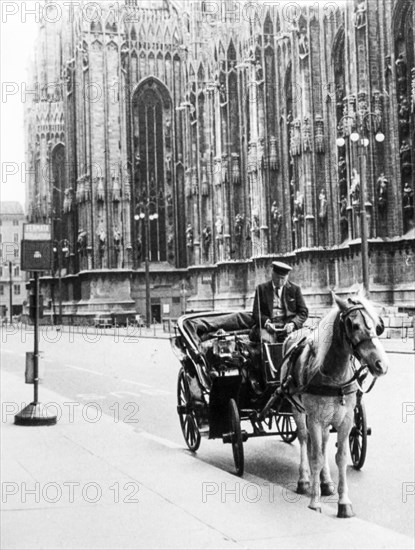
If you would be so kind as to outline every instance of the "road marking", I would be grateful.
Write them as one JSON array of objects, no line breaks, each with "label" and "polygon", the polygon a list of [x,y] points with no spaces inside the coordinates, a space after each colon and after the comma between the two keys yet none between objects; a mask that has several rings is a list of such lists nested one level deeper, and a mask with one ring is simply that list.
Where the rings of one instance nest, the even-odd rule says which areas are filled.
[{"label": "road marking", "polygon": [[77,394],[76,398],[77,397],[81,399],[89,401],[102,400],[106,398],[106,396],[99,395],[95,394]]},{"label": "road marking", "polygon": [[141,431],[137,434],[145,438],[150,440],[155,441],[167,447],[174,449],[183,449],[183,445],[180,445],[171,441],[157,436],[144,431]]},{"label": "road marking", "polygon": [[126,379],[122,379],[121,381],[127,383],[144,387],[149,388],[151,388],[151,386],[147,384],[133,381],[131,380]]},{"label": "road marking", "polygon": [[147,395],[154,396],[171,395],[171,392],[163,390],[153,388],[151,389],[142,389],[141,392],[142,393]]},{"label": "road marking", "polygon": [[125,391],[121,391],[117,392],[110,392],[109,396],[110,395],[114,396],[118,398],[122,397],[121,398],[125,395],[132,395],[137,397],[141,397],[141,395],[142,394],[133,392]]},{"label": "road marking", "polygon": [[99,376],[104,376],[104,374],[100,372],[84,368],[72,365],[66,364],[65,366],[73,369],[87,372],[98,375]]}]

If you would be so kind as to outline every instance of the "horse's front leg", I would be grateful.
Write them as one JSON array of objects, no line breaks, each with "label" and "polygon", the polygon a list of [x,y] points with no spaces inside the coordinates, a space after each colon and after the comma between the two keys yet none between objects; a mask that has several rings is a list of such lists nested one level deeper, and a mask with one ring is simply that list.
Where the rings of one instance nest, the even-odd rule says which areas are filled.
[{"label": "horse's front leg", "polygon": [[341,518],[348,518],[354,516],[351,500],[349,499],[346,473],[348,452],[348,444],[349,436],[352,425],[352,420],[353,408],[351,413],[346,414],[342,423],[337,429],[338,433],[337,440],[337,444],[336,463],[338,467],[339,477],[338,494],[339,492],[338,512],[337,516]]},{"label": "horse's front leg", "polygon": [[308,418],[308,431],[309,433],[308,448],[309,461],[311,473],[311,500],[309,506],[309,508],[318,512],[321,512],[321,504],[320,500],[321,496],[320,487],[320,473],[323,467],[324,459],[322,449],[323,436],[322,433],[322,426],[317,422]]},{"label": "horse's front leg", "polygon": [[323,428],[323,435],[322,433],[323,440],[322,444],[323,458],[323,466],[320,477],[321,477],[321,494],[324,496],[329,496],[335,493],[335,486],[331,476],[328,458],[327,448],[330,435],[330,426],[326,426],[328,427]]},{"label": "horse's front leg", "polygon": [[297,433],[300,446],[300,456],[299,477],[297,485],[297,494],[307,494],[310,486],[310,475],[307,451],[307,446],[308,434],[305,414],[298,413],[297,411],[293,411],[293,416],[294,416],[297,428]]}]

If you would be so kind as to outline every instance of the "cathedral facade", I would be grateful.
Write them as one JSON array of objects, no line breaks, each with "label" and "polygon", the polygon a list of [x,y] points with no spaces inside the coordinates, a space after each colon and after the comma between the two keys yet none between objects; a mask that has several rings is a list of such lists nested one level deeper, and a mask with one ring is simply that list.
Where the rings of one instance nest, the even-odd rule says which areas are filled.
[{"label": "cathedral facade", "polygon": [[366,218],[370,291],[372,300],[399,306],[414,305],[415,87],[414,4],[409,0],[355,0],[340,2],[284,2],[129,0],[118,3],[87,3],[63,12],[59,22],[42,22],[31,81],[38,94],[27,104],[27,161],[32,167],[27,189],[30,221],[51,221],[56,252],[53,274],[42,279],[46,294],[52,296],[58,274],[63,292],[63,318],[91,318],[99,312],[123,311],[145,313],[146,280],[149,276],[152,317],[159,320],[180,315],[186,309],[251,308],[255,285],[265,280],[270,262],[277,258],[293,265],[293,279],[301,285],[310,308],[329,305],[331,288],[344,293],[362,282],[361,223]]}]

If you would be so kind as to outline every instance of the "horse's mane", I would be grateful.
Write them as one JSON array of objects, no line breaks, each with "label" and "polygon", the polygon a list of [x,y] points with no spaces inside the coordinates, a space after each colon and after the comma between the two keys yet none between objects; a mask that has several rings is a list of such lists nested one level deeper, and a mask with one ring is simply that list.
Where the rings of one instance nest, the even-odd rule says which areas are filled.
[{"label": "horse's mane", "polygon": [[317,327],[310,336],[312,347],[315,353],[314,359],[309,366],[309,374],[312,376],[321,370],[326,356],[332,343],[334,323],[339,312],[337,305],[335,305],[330,311],[319,323]]},{"label": "horse's mane", "polygon": [[367,312],[372,319],[376,326],[381,322],[379,314],[376,311],[374,306],[372,302],[370,302],[365,296],[362,290],[358,291],[354,298],[353,296],[352,296],[356,301],[361,303],[364,307]]}]

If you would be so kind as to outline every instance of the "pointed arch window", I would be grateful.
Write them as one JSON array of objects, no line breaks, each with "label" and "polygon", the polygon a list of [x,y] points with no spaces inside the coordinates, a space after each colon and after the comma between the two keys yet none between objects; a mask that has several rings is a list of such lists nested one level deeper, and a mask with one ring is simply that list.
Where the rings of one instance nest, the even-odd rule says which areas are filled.
[{"label": "pointed arch window", "polygon": [[148,232],[141,227],[136,227],[145,251],[147,246],[146,239],[148,234],[149,257],[150,261],[167,261],[167,251],[166,236],[167,230],[166,221],[166,199],[168,192],[166,188],[165,159],[165,148],[167,127],[171,131],[166,122],[171,116],[171,100],[167,91],[155,80],[150,78],[144,82],[136,92],[133,100],[135,148],[135,180],[134,184],[135,208],[133,215],[144,213],[149,216],[148,225]]}]

